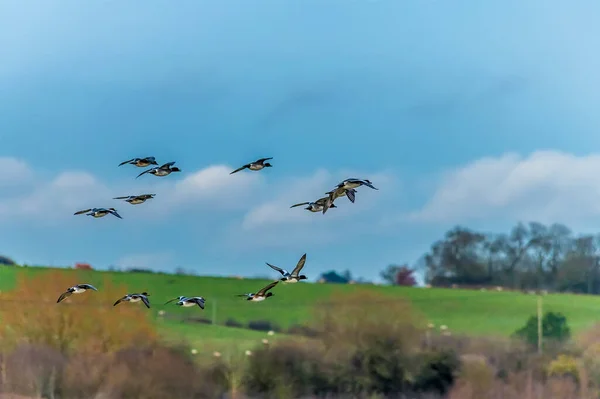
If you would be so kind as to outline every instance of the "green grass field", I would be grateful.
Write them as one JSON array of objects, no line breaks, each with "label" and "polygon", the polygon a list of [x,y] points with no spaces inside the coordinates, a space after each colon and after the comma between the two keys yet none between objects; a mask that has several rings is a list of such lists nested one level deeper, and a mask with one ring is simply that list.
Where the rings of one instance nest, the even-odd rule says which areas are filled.
[{"label": "green grass field", "polygon": [[[236,346],[252,346],[267,337],[265,333],[242,329],[196,323],[185,323],[159,318],[158,313],[161,309],[172,315],[200,315],[222,324],[229,318],[245,324],[252,320],[266,320],[274,322],[284,328],[294,324],[301,324],[311,321],[316,302],[341,292],[348,292],[359,289],[357,285],[345,285],[302,283],[287,285],[281,284],[273,289],[275,295],[265,302],[253,303],[234,295],[249,292],[254,292],[267,284],[268,280],[186,276],[163,274],[107,272],[101,271],[80,271],[60,269],[73,274],[73,283],[86,282],[96,285],[100,290],[106,277],[114,284],[123,285],[124,291],[137,292],[148,291],[152,304],[152,312],[165,336],[176,338],[181,337],[200,347],[229,347],[234,340]],[[409,300],[429,321],[437,326],[444,324],[453,332],[477,335],[508,335],[525,324],[527,318],[536,313],[536,296],[521,293],[488,291],[484,292],[470,290],[368,286],[361,286],[361,289],[376,290],[388,296],[391,301],[401,297]],[[578,295],[554,294],[543,297],[544,310],[564,313],[573,332],[578,332],[600,321],[600,297]],[[0,290],[8,290],[13,287],[18,273],[32,275],[51,269],[32,267],[4,267],[0,268]],[[206,308],[203,312],[198,308],[180,308],[173,304],[163,305],[167,300],[180,295],[191,296],[203,296],[207,299]],[[402,317],[402,315],[390,315],[390,317]]]}]

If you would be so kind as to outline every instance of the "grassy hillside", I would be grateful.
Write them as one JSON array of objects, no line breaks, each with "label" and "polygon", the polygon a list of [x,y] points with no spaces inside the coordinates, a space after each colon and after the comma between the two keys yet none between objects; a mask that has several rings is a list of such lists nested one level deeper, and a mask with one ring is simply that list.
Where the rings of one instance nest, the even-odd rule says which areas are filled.
[{"label": "grassy hillside", "polygon": [[[464,290],[344,285],[303,283],[288,285],[281,284],[273,289],[275,295],[265,302],[253,303],[234,295],[258,290],[267,284],[269,280],[184,276],[177,275],[65,270],[73,276],[73,283],[87,282],[96,285],[100,290],[106,277],[115,284],[123,285],[123,293],[146,291],[151,294],[152,312],[159,320],[158,311],[162,310],[175,315],[201,315],[222,324],[230,318],[243,323],[253,320],[266,320],[274,322],[283,328],[310,321],[317,301],[338,293],[361,289],[376,290],[388,296],[391,302],[400,297],[406,298],[435,325],[447,325],[451,331],[472,334],[508,335],[523,325],[528,317],[536,313],[536,297],[520,293]],[[544,311],[556,311],[565,314],[572,329],[577,332],[600,321],[600,297],[556,294],[544,296]],[[161,320],[162,328],[169,331],[178,331],[198,341],[225,340],[235,337],[250,342],[259,341],[265,334],[258,332],[245,330]],[[49,270],[45,268],[26,268],[0,267],[0,290],[6,290],[14,286],[17,273],[34,274]],[[163,305],[167,300],[180,295],[193,296],[203,296],[207,299],[206,310],[202,311],[198,308],[180,308],[173,304]],[[402,315],[390,315],[390,317],[402,317]]]}]

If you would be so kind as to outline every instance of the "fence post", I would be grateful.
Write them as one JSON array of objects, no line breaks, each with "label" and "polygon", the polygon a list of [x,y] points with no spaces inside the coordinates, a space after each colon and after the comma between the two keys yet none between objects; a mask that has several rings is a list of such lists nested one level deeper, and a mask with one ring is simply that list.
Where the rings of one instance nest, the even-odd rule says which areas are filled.
[{"label": "fence post", "polygon": [[538,321],[537,325],[538,337],[538,353],[542,355],[542,296],[538,291],[537,306],[537,311]]},{"label": "fence post", "polygon": [[217,311],[217,301],[215,298],[212,305],[212,324],[215,325],[216,325]]}]

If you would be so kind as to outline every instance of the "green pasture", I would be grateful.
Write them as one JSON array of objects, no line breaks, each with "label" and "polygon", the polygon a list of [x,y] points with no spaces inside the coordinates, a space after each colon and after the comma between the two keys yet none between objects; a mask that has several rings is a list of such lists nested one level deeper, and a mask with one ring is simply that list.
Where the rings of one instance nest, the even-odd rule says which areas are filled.
[{"label": "green pasture", "polygon": [[[279,285],[273,289],[274,296],[263,302],[253,303],[234,295],[249,292],[254,292],[271,281],[267,280],[188,276],[163,274],[63,270],[73,274],[73,283],[84,282],[95,284],[100,290],[106,278],[116,285],[122,285],[123,293],[148,291],[152,305],[150,310],[167,336],[180,336],[199,346],[209,344],[216,347],[236,341],[244,346],[259,342],[267,333],[220,326],[229,318],[244,324],[253,320],[268,320],[284,328],[297,324],[304,324],[312,320],[317,303],[339,293],[360,289],[376,290],[388,296],[390,303],[397,298],[407,298],[416,310],[420,311],[428,321],[437,325],[446,325],[451,331],[476,335],[508,335],[524,325],[527,318],[536,312],[536,296],[517,292],[477,291],[473,290],[368,286],[307,283]],[[543,296],[543,311],[561,312],[566,316],[573,331],[578,332],[600,321],[600,297],[593,296],[561,294]],[[2,266],[0,270],[0,290],[12,289],[18,272],[32,275],[49,270],[48,268]],[[202,296],[206,298],[206,309],[177,307],[173,304],[163,305],[167,300],[180,295],[191,296]],[[175,321],[184,316],[200,316],[216,321],[216,325]],[[164,310],[170,317],[158,317],[159,310]],[[402,314],[391,314],[390,317],[402,317]]]}]

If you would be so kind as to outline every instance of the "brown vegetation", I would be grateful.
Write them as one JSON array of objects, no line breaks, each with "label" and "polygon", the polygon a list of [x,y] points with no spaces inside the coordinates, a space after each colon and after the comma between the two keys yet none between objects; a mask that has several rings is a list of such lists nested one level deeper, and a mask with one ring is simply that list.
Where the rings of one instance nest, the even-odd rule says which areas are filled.
[{"label": "brown vegetation", "polygon": [[19,276],[15,290],[0,293],[0,349],[10,349],[21,343],[26,343],[44,345],[65,352],[72,350],[81,350],[106,353],[135,344],[141,340],[146,344],[155,340],[157,336],[153,325],[144,309],[134,306],[113,307],[112,303],[127,292],[127,287],[114,286],[107,278],[99,291],[89,291],[82,294],[74,294],[60,303],[56,303],[58,296],[70,286],[81,283],[73,273],[63,273],[59,271],[50,271],[31,277]]}]

